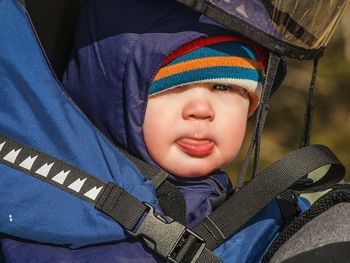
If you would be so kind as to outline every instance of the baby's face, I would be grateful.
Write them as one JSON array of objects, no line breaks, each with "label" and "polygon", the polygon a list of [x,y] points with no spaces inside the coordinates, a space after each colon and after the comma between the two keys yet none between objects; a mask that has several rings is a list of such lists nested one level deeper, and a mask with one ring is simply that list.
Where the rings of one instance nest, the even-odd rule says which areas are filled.
[{"label": "baby's face", "polygon": [[148,103],[143,128],[144,138],[148,151],[152,158],[158,165],[172,174],[183,177],[197,177],[206,175],[236,157],[242,144],[246,127],[249,103],[249,99],[244,89],[215,83],[201,83],[187,85],[157,94],[150,97]]}]

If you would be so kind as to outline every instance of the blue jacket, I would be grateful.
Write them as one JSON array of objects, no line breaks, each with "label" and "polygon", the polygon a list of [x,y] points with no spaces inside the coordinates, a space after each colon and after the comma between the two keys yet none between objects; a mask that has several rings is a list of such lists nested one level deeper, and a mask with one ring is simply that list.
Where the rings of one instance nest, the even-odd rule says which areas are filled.
[{"label": "blue jacket", "polygon": [[[155,0],[143,1],[137,0],[123,1],[101,0],[86,0],[83,6],[75,38],[74,50],[64,80],[65,88],[73,99],[94,124],[111,142],[122,146],[149,163],[154,164],[146,150],[141,129],[147,101],[147,88],[152,78],[159,68],[163,60],[169,53],[185,43],[200,37],[213,34],[228,34],[226,30],[213,24],[201,15],[171,0]],[[157,262],[161,261],[139,242],[128,239],[124,241],[87,247],[73,250],[65,247],[42,244],[10,238],[3,238],[1,244],[4,257],[8,262]],[[266,249],[281,228],[283,222],[277,203],[272,202],[244,227],[214,252],[225,262],[258,262]],[[192,227],[213,210],[213,206],[225,193],[234,191],[225,173],[218,172],[200,180],[180,180],[174,177],[170,178],[184,195],[186,202],[187,226]]]}]

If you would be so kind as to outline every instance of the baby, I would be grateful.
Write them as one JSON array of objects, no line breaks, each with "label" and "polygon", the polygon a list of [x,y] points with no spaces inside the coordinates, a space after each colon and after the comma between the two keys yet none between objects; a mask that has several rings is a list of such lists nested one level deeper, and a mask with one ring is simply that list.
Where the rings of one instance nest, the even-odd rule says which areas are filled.
[{"label": "baby", "polygon": [[149,154],[158,165],[174,175],[182,177],[199,177],[208,175],[236,157],[242,144],[248,117],[252,114],[258,105],[262,79],[264,55],[263,50],[241,38],[225,36],[216,36],[214,37],[200,38],[180,48],[168,56],[163,63],[162,67],[155,76],[150,88],[148,102],[143,126],[144,140]]},{"label": "baby", "polygon": [[[94,48],[82,49],[78,51],[79,58],[71,62],[65,77],[65,88],[83,111],[110,140],[145,161],[167,171],[170,175],[168,179],[173,183],[184,196],[186,204],[186,223],[190,228],[199,222],[224,200],[226,195],[232,192],[232,187],[228,177],[220,168],[238,155],[244,138],[247,120],[254,113],[259,103],[265,66],[266,51],[254,43],[242,37],[228,35],[212,34],[192,39],[172,50],[166,39],[159,43],[149,39],[146,34],[130,52],[130,44],[126,40],[133,38],[118,36],[123,46],[118,45],[118,41],[107,39],[98,44],[100,51],[94,53]],[[166,46],[168,52],[162,50]]]}]

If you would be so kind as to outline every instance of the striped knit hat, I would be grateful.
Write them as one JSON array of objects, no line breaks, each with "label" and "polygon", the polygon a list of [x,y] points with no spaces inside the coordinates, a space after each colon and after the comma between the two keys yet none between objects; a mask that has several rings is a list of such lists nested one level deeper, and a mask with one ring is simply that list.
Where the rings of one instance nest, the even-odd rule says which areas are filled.
[{"label": "striped knit hat", "polygon": [[151,85],[149,92],[149,96],[183,85],[201,82],[212,82],[238,86],[247,90],[250,98],[249,116],[253,113],[258,106],[261,94],[264,71],[267,55],[266,51],[255,43],[241,37],[227,36],[211,36],[213,37],[200,38],[188,43],[171,53],[163,62],[162,66],[155,76]]}]

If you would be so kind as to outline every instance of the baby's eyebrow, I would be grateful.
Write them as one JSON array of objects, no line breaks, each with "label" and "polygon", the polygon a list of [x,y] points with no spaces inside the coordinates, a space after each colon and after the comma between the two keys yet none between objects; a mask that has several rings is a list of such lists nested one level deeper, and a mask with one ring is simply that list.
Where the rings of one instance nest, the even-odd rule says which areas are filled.
[{"label": "baby's eyebrow", "polygon": [[214,83],[214,85],[223,85],[228,86],[242,93],[247,94],[248,92],[246,89],[240,86],[231,84],[221,83]]}]

